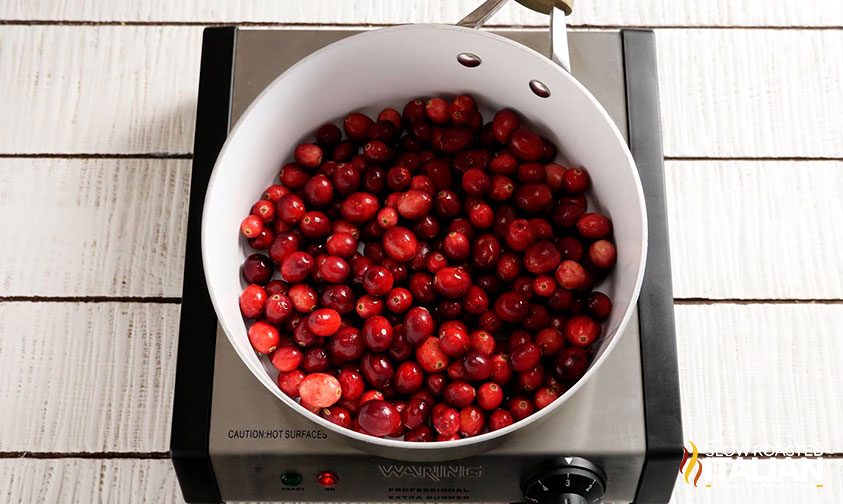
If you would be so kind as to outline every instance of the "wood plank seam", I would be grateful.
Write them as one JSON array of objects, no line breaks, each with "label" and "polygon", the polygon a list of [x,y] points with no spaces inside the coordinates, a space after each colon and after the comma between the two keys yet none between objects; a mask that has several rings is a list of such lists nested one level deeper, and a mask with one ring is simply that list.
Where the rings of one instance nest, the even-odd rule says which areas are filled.
[{"label": "wood plank seam", "polygon": [[144,460],[169,459],[171,456],[169,452],[30,452],[21,451],[17,452],[0,452],[0,459],[65,459],[69,458],[88,459],[139,459]]},{"label": "wood plank seam", "polygon": [[75,297],[71,296],[0,296],[0,302],[43,302],[66,303],[111,303],[115,302],[122,303],[172,304],[181,304],[181,297],[154,297],[132,296],[79,296]]}]

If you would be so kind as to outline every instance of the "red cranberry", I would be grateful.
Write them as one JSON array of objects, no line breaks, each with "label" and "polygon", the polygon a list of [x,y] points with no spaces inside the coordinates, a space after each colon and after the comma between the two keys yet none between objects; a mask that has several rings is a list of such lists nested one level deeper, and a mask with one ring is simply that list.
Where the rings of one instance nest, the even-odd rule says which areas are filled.
[{"label": "red cranberry", "polygon": [[257,250],[265,250],[269,248],[272,244],[274,240],[274,234],[272,230],[267,227],[264,227],[257,236],[252,238],[248,239],[248,241],[251,247]]},{"label": "red cranberry", "polygon": [[535,343],[541,350],[542,357],[550,357],[556,355],[561,350],[564,345],[564,339],[559,330],[549,327],[538,332],[535,338]]},{"label": "red cranberry", "polygon": [[477,286],[471,286],[468,291],[462,303],[464,312],[473,315],[481,315],[487,311],[489,303],[488,297],[483,289]]},{"label": "red cranberry", "polygon": [[518,255],[510,251],[506,251],[501,254],[501,256],[496,268],[498,277],[505,282],[510,282],[516,279],[521,274],[521,261]]},{"label": "red cranberry", "polygon": [[561,254],[551,242],[546,240],[537,243],[528,248],[524,256],[524,267],[530,272],[537,275],[554,271],[561,261]]},{"label": "red cranberry", "polygon": [[435,337],[427,337],[416,349],[416,359],[425,371],[429,373],[434,373],[444,371],[448,361],[448,357],[441,348],[439,339]]},{"label": "red cranberry", "polygon": [[428,271],[434,274],[447,266],[448,262],[444,255],[438,252],[431,252],[427,257],[425,261],[425,266]]},{"label": "red cranberry", "polygon": [[583,256],[583,245],[581,241],[573,237],[562,237],[557,242],[557,248],[560,252],[563,260],[569,259],[575,261],[580,261]]},{"label": "red cranberry", "polygon": [[274,204],[270,201],[262,199],[253,204],[251,211],[251,214],[256,216],[260,218],[264,223],[269,223],[273,221],[275,212]]},{"label": "red cranberry", "polygon": [[348,362],[356,360],[360,358],[364,352],[365,348],[365,344],[362,338],[359,330],[353,327],[348,326],[340,329],[328,343],[328,349],[331,355],[343,362]]},{"label": "red cranberry", "polygon": [[502,404],[504,397],[503,389],[497,383],[491,382],[483,383],[478,389],[477,394],[477,404],[483,409],[489,411],[496,409]]},{"label": "red cranberry", "polygon": [[557,377],[564,382],[569,383],[573,383],[580,379],[585,373],[588,368],[589,363],[589,359],[588,355],[584,349],[577,347],[566,347],[561,350],[554,364],[554,372]]},{"label": "red cranberry", "polygon": [[364,321],[362,331],[363,340],[367,348],[374,352],[381,352],[385,351],[390,347],[393,337],[393,327],[385,317],[379,316],[372,316]]},{"label": "red cranberry", "polygon": [[262,195],[262,199],[269,201],[274,204],[285,194],[289,193],[289,189],[281,185],[277,184],[273,184],[266,189]]},{"label": "red cranberry", "polygon": [[500,354],[493,355],[491,360],[492,364],[492,372],[490,379],[494,382],[500,385],[505,385],[510,382],[512,375],[512,369],[511,364],[507,355],[498,353]]},{"label": "red cranberry", "polygon": [[582,237],[595,240],[607,237],[611,232],[611,221],[606,217],[598,213],[585,213],[576,223],[578,232]]},{"label": "red cranberry", "polygon": [[254,215],[249,215],[241,222],[240,230],[242,235],[247,238],[254,238],[258,236],[264,228],[264,223],[262,219]]},{"label": "red cranberry", "polygon": [[305,350],[303,361],[301,367],[305,372],[310,373],[327,371],[330,364],[327,352],[321,347],[315,347]]},{"label": "red cranberry", "polygon": [[394,378],[395,387],[397,392],[403,394],[411,394],[421,389],[424,383],[424,373],[418,363],[410,361],[400,363],[395,373]]},{"label": "red cranberry", "polygon": [[612,307],[612,301],[608,296],[598,291],[594,291],[588,295],[585,304],[586,311],[595,319],[599,321],[603,321],[607,319],[611,313]]},{"label": "red cranberry", "polygon": [[530,400],[523,396],[515,396],[506,402],[506,408],[510,413],[515,421],[521,420],[532,414],[536,409]]},{"label": "red cranberry", "polygon": [[411,309],[404,318],[404,328],[407,340],[410,344],[416,346],[427,339],[427,337],[432,335],[434,331],[434,323],[431,314],[426,308],[417,306]]},{"label": "red cranberry", "polygon": [[428,119],[435,124],[445,124],[450,120],[449,111],[449,107],[447,101],[442,98],[435,97],[428,100],[425,104],[425,114]]},{"label": "red cranberry", "polygon": [[328,308],[323,308],[314,311],[309,316],[307,321],[309,329],[318,336],[323,337],[330,336],[336,333],[340,329],[341,319],[339,313],[335,310]]},{"label": "red cranberry", "polygon": [[357,299],[356,311],[359,316],[364,319],[379,315],[383,312],[383,302],[381,298],[368,295],[364,295]]},{"label": "red cranberry", "polygon": [[489,204],[481,203],[475,203],[468,209],[469,220],[472,226],[477,229],[486,229],[492,226],[494,219],[494,212]]},{"label": "red cranberry", "polygon": [[407,406],[402,414],[403,424],[407,429],[413,430],[423,426],[429,417],[432,407],[430,403],[421,398],[416,397],[410,400]]},{"label": "red cranberry", "polygon": [[378,203],[376,198],[369,193],[357,192],[350,195],[343,200],[340,206],[340,212],[343,218],[348,221],[353,223],[360,224],[367,222],[375,216],[378,210]]},{"label": "red cranberry", "polygon": [[582,347],[588,347],[599,338],[601,330],[600,324],[596,322],[587,315],[578,314],[571,317],[568,321],[565,326],[564,332],[566,340],[572,345]]},{"label": "red cranberry", "polygon": [[318,145],[312,144],[301,144],[296,147],[294,154],[296,163],[305,168],[313,169],[319,166],[322,161],[323,155],[322,149]]},{"label": "red cranberry", "polygon": [[456,232],[451,232],[443,239],[443,253],[449,258],[455,261],[462,261],[469,257],[471,250],[471,245],[468,239],[464,234]]},{"label": "red cranberry", "polygon": [[470,340],[470,350],[481,355],[489,356],[493,354],[495,349],[495,340],[491,333],[483,329],[479,329],[471,333]]},{"label": "red cranberry", "polygon": [[451,436],[457,433],[460,425],[459,414],[457,410],[449,407],[443,407],[433,411],[432,419],[435,430],[440,434],[444,436]]},{"label": "red cranberry", "polygon": [[418,219],[428,214],[432,208],[433,202],[430,194],[416,189],[410,189],[402,194],[399,199],[397,205],[397,211],[403,217],[412,220]]},{"label": "red cranberry", "polygon": [[411,260],[415,254],[418,246],[417,240],[414,234],[407,228],[396,226],[386,230],[383,237],[383,247],[387,255],[396,261],[401,262],[407,262]]},{"label": "red cranberry", "polygon": [[279,344],[280,338],[278,330],[273,326],[265,322],[257,321],[248,329],[248,336],[253,348],[259,353],[268,354],[275,350]]},{"label": "red cranberry", "polygon": [[309,254],[305,252],[301,252],[297,251],[292,253],[287,256],[281,266],[280,272],[284,281],[291,283],[298,283],[303,281],[313,272],[315,265],[313,257]]},{"label": "red cranberry", "polygon": [[395,407],[386,401],[380,400],[371,400],[361,406],[357,419],[360,426],[365,432],[371,435],[380,437],[385,436],[393,432],[399,428],[401,424],[401,415]]},{"label": "red cranberry", "polygon": [[534,402],[537,410],[541,410],[549,405],[561,395],[558,389],[551,387],[542,387],[536,391],[534,398]]},{"label": "red cranberry", "polygon": [[468,291],[471,285],[471,280],[469,276],[463,269],[454,267],[447,267],[437,272],[434,279],[434,288],[440,295],[451,298],[462,298]]},{"label": "red cranberry", "polygon": [[383,121],[387,121],[391,123],[398,130],[402,129],[401,119],[401,115],[396,109],[392,108],[386,108],[380,112],[377,118],[379,122]]},{"label": "red cranberry", "polygon": [[239,298],[239,305],[241,313],[245,318],[256,319],[263,316],[267,300],[267,294],[264,288],[258,285],[253,284],[246,287],[241,294]]},{"label": "red cranberry", "polygon": [[348,368],[340,371],[340,372],[337,378],[341,386],[342,395],[340,396],[345,400],[356,400],[363,394],[365,387],[364,381],[362,376],[357,370]]},{"label": "red cranberry", "polygon": [[329,178],[324,175],[316,175],[307,182],[304,188],[304,195],[309,205],[320,208],[326,206],[332,202],[334,194],[334,188],[332,183]]},{"label": "red cranberry", "polygon": [[535,390],[542,386],[545,380],[546,376],[543,366],[538,365],[533,368],[518,374],[517,381],[517,386],[518,390],[527,391]]},{"label": "red cranberry", "polygon": [[496,142],[504,144],[508,143],[514,131],[520,127],[520,121],[517,114],[510,109],[502,109],[496,113],[492,122],[492,134]]},{"label": "red cranberry", "polygon": [[471,197],[480,197],[486,194],[489,190],[491,186],[491,180],[487,174],[482,170],[473,167],[465,172],[462,177],[462,187],[466,194]]},{"label": "red cranberry", "polygon": [[443,131],[439,140],[433,142],[435,148],[447,154],[454,154],[470,146],[474,137],[473,132],[468,128],[460,126],[453,126],[447,128]]},{"label": "red cranberry", "polygon": [[510,248],[517,251],[525,251],[532,245],[535,238],[532,227],[526,219],[517,219],[509,223],[505,237],[507,245]]},{"label": "red cranberry", "polygon": [[492,373],[492,363],[490,358],[486,355],[476,352],[474,352],[467,355],[464,360],[464,364],[468,378],[473,381],[481,381],[489,378]]},{"label": "red cranberry", "polygon": [[343,127],[347,136],[353,140],[359,142],[365,141],[368,137],[368,132],[373,123],[372,119],[361,113],[351,113],[343,120]]},{"label": "red cranberry", "polygon": [[533,368],[539,364],[541,357],[541,349],[536,345],[532,343],[525,343],[514,348],[510,356],[512,367],[514,371],[521,372],[526,371]]},{"label": "red cranberry", "polygon": [[396,362],[402,362],[410,358],[414,354],[415,348],[407,342],[406,335],[403,325],[399,324],[394,327],[392,344],[388,351],[388,355]]},{"label": "red cranberry", "polygon": [[435,209],[438,216],[446,218],[458,216],[463,206],[457,194],[449,190],[441,190],[436,194]]},{"label": "red cranberry", "polygon": [[424,272],[415,272],[409,279],[408,286],[414,298],[420,303],[432,303],[436,298],[436,292],[434,289],[434,277],[431,275]]},{"label": "red cranberry", "polygon": [[339,381],[333,376],[323,373],[314,373],[306,376],[299,385],[299,394],[304,402],[319,408],[325,408],[333,405],[341,398],[341,389]]},{"label": "red cranberry", "polygon": [[429,426],[423,425],[415,429],[409,431],[404,437],[404,441],[411,442],[430,442],[434,441],[434,437],[433,432]]},{"label": "red cranberry", "polygon": [[345,407],[335,405],[329,408],[322,409],[321,416],[330,422],[345,428],[351,428],[352,420],[352,416],[348,409],[344,408]]},{"label": "red cranberry", "polygon": [[515,187],[511,179],[502,175],[495,175],[491,177],[491,183],[490,188],[487,194],[488,198],[493,201],[500,202],[505,201],[511,198],[515,190]]},{"label": "red cranberry", "polygon": [[590,179],[586,170],[582,168],[572,169],[566,170],[562,178],[562,188],[567,192],[571,194],[581,194],[588,190],[590,186]]},{"label": "red cranberry", "polygon": [[464,408],[460,412],[460,433],[467,437],[477,436],[483,429],[485,426],[485,417],[479,407],[475,406],[469,406]]},{"label": "red cranberry", "polygon": [[311,173],[294,163],[288,163],[282,167],[279,176],[281,183],[289,190],[296,190],[302,188],[311,177]]},{"label": "red cranberry", "polygon": [[290,299],[285,294],[274,294],[267,299],[265,309],[265,313],[267,321],[273,324],[280,324],[289,318],[293,311],[293,305]]},{"label": "red cranberry", "polygon": [[526,184],[519,187],[516,191],[514,197],[514,202],[516,207],[524,211],[532,213],[540,212],[548,208],[553,200],[551,192],[547,185],[543,184]]},{"label": "red cranberry", "polygon": [[594,266],[601,269],[610,269],[615,265],[616,259],[616,250],[614,245],[608,240],[598,240],[591,244],[589,248],[589,258]]},{"label": "red cranberry", "polygon": [[535,133],[524,128],[519,128],[511,133],[509,140],[509,148],[510,152],[520,159],[526,161],[537,161],[542,157],[544,149],[544,145],[540,136]]},{"label": "red cranberry", "polygon": [[493,431],[505,428],[514,423],[513,417],[508,411],[501,409],[497,409],[490,414],[488,423],[490,431]]},{"label": "red cranberry", "polygon": [[440,346],[443,352],[450,357],[456,358],[464,355],[469,350],[470,340],[466,326],[462,322],[456,321],[449,321],[444,323],[440,327],[439,334]]},{"label": "red cranberry", "polygon": [[326,249],[329,254],[344,258],[348,258],[352,256],[357,249],[357,240],[350,234],[341,232],[332,234],[326,241]]},{"label": "red cranberry", "polygon": [[522,321],[527,314],[529,307],[528,303],[525,297],[514,292],[507,292],[498,297],[495,303],[495,312],[503,321],[513,323]]},{"label": "red cranberry", "polygon": [[279,373],[277,380],[280,389],[287,395],[293,398],[299,398],[299,388],[301,383],[306,376],[304,372],[298,369],[291,370],[293,371]]},{"label": "red cranberry", "polygon": [[431,374],[427,376],[426,383],[426,387],[427,391],[435,397],[440,397],[444,389],[447,384],[447,380],[443,374],[440,373],[436,374]]},{"label": "red cranberry", "polygon": [[394,370],[391,360],[387,358],[384,354],[368,353],[362,357],[360,369],[365,381],[377,389],[382,389],[392,381]]},{"label": "red cranberry", "polygon": [[359,403],[361,406],[366,403],[370,401],[377,400],[383,400],[384,396],[382,392],[378,390],[367,390],[360,396]]},{"label": "red cranberry", "polygon": [[451,299],[444,299],[438,304],[437,311],[440,317],[445,320],[454,320],[460,318],[462,315],[462,305],[460,301]]},{"label": "red cranberry", "polygon": [[367,293],[373,296],[382,296],[388,293],[393,286],[393,276],[385,267],[376,265],[368,268],[365,273],[363,279],[363,286]]},{"label": "red cranberry", "polygon": [[566,260],[561,263],[555,273],[556,279],[560,286],[566,289],[572,290],[584,288],[588,283],[588,276],[584,268],[577,262],[570,260]]},{"label": "red cranberry", "polygon": [[539,275],[534,278],[532,285],[532,289],[535,294],[542,297],[550,297],[556,291],[557,285],[554,277],[549,275]]},{"label": "red cranberry", "polygon": [[288,295],[295,309],[301,313],[309,313],[314,310],[317,304],[317,298],[315,290],[306,284],[297,284],[290,287]]}]

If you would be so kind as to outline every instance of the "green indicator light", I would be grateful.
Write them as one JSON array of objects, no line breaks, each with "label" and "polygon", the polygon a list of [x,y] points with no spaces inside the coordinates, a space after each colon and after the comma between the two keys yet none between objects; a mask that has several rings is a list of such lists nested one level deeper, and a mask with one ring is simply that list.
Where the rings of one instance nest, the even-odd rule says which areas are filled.
[{"label": "green indicator light", "polygon": [[290,487],[294,487],[300,485],[303,480],[302,475],[297,472],[285,472],[281,477],[281,481],[284,486]]}]

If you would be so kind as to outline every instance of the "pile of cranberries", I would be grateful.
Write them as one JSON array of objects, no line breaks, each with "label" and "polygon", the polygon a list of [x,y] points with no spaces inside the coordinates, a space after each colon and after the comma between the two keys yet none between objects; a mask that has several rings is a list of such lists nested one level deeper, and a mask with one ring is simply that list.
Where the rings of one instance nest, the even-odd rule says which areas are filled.
[{"label": "pile of cranberries", "polygon": [[473,97],[464,95],[415,100],[406,104],[402,113],[387,107],[374,120],[358,111],[345,116],[342,127],[326,124],[317,129],[315,142],[297,145],[293,161],[280,169],[280,183],[268,187],[239,228],[256,252],[247,258],[241,271],[247,284],[238,301],[244,318],[254,320],[247,333],[253,347],[278,369],[278,387],[309,410],[335,424],[363,433],[420,442],[453,440],[501,429],[549,405],[584,374],[613,303],[605,294],[591,289],[610,272],[617,259],[610,219],[589,209],[585,196],[591,183],[586,169],[556,165],[556,146],[523,125],[516,111],[502,109],[485,125]]}]

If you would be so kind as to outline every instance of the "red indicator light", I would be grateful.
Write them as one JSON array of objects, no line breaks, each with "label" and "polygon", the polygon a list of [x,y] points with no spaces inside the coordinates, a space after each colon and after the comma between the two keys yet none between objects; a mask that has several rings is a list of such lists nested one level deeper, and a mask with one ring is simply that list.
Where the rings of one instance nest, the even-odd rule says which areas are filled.
[{"label": "red indicator light", "polygon": [[317,475],[317,483],[321,486],[325,488],[331,488],[337,485],[339,478],[334,472],[330,471],[323,471]]}]

